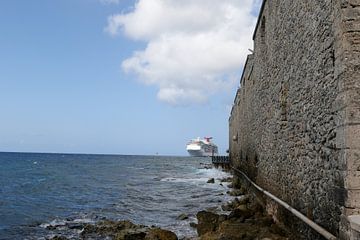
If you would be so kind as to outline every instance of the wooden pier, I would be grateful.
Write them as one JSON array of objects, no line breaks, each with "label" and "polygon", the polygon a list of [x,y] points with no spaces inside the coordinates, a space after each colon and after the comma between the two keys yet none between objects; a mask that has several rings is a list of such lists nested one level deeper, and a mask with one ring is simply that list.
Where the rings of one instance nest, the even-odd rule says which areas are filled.
[{"label": "wooden pier", "polygon": [[226,169],[230,168],[230,160],[229,156],[212,156],[212,165],[213,163],[215,167],[220,167]]}]

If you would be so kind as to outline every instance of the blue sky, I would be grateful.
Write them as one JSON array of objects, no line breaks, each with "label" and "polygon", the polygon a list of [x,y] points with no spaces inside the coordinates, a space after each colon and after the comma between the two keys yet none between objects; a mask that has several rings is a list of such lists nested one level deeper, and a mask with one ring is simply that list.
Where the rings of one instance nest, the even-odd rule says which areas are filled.
[{"label": "blue sky", "polygon": [[[185,146],[188,140],[195,137],[212,136],[223,154],[228,146],[228,121],[229,113],[247,50],[251,44],[251,30],[256,19],[253,13],[258,7],[258,1],[246,0],[247,5],[242,7],[235,1],[227,1],[243,17],[232,21],[243,25],[247,32],[225,32],[223,36],[240,36],[239,41],[217,35],[219,31],[200,24],[196,5],[189,7],[189,0],[180,4],[173,1],[163,4],[161,0],[134,1],[120,0],[61,0],[56,1],[42,0],[33,1],[3,0],[0,4],[0,109],[0,151],[131,154],[147,154],[186,155]],[[195,18],[184,26],[166,13],[179,8],[179,12],[172,12],[178,20],[180,12],[188,12],[187,19]],[[200,45],[209,47],[197,52],[200,36],[214,36],[217,41],[202,41]],[[161,9],[156,15],[162,17],[158,22],[149,12],[157,6]],[[220,19],[212,25],[223,30]],[[212,10],[210,6],[202,14],[211,16]],[[232,44],[239,50],[226,53]],[[213,51],[214,45],[223,47]],[[172,2],[181,6],[170,6]]]}]

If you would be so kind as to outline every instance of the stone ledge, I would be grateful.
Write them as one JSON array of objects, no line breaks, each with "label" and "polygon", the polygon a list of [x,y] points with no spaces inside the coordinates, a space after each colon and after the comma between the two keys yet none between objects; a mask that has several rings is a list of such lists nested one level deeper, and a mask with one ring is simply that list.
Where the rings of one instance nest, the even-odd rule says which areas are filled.
[{"label": "stone ledge", "polygon": [[348,219],[350,224],[351,232],[351,240],[359,239],[360,233],[360,215],[351,215],[347,217],[349,218]]}]

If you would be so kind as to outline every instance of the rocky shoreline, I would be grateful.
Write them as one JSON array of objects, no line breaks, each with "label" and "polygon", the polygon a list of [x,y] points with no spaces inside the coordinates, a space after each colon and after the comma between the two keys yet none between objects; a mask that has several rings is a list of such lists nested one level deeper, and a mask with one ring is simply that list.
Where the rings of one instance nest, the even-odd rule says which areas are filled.
[{"label": "rocky shoreline", "polygon": [[[239,239],[250,240],[282,240],[291,239],[290,235],[285,229],[274,222],[272,218],[265,213],[264,209],[256,196],[248,192],[248,189],[236,180],[229,178],[221,179],[219,185],[227,184],[231,190],[226,193],[235,198],[231,201],[221,205],[221,211],[213,209],[202,210],[196,214],[197,222],[191,222],[190,226],[196,229],[198,237],[182,237],[181,240],[235,240]],[[127,240],[175,240],[179,239],[173,232],[153,226],[148,226],[138,225],[128,221],[121,221],[103,220],[93,224],[91,223],[78,224],[75,228],[79,229],[81,239],[104,239]],[[64,236],[57,235],[48,239],[57,240],[67,240]],[[188,215],[185,213],[178,216],[178,220],[183,220],[188,219]],[[207,184],[217,184],[215,179],[209,179]]]}]

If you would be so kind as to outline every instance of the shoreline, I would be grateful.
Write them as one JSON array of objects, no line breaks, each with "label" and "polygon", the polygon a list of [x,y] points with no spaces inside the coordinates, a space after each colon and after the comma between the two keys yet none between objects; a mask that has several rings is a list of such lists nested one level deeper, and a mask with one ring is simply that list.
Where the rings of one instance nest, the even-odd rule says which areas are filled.
[{"label": "shoreline", "polygon": [[[254,194],[250,193],[245,184],[241,184],[231,172],[231,176],[223,179],[216,179],[212,178],[208,179],[207,184],[215,184],[228,187],[227,196],[233,197],[233,200],[226,202],[222,202],[215,208],[199,210],[195,217],[197,221],[193,221],[188,224],[197,232],[197,236],[184,236],[180,238],[173,232],[156,226],[147,226],[135,224],[127,220],[116,221],[105,219],[95,223],[76,224],[70,227],[79,231],[79,236],[83,239],[92,239],[143,240],[218,240],[216,239],[229,240],[243,239],[248,240],[281,240],[292,239],[288,231],[282,226],[277,225],[272,218],[264,212],[265,210],[261,203]],[[189,220],[191,216],[186,213],[177,216],[177,221]],[[68,238],[60,235],[56,235],[46,239],[59,240],[67,240]],[[201,167],[206,168],[214,168],[211,164]],[[219,170],[228,172],[225,168]]]}]

